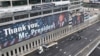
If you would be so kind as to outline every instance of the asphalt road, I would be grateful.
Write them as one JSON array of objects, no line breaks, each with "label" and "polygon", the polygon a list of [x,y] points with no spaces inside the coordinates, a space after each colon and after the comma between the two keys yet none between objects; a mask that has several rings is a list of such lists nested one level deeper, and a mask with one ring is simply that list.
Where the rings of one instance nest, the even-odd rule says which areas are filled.
[{"label": "asphalt road", "polygon": [[89,56],[100,56],[100,44],[99,44]]},{"label": "asphalt road", "polygon": [[69,37],[73,35],[73,34],[64,38],[60,40],[58,40],[58,45],[52,47],[48,50],[45,52],[44,52],[40,55],[35,52],[30,53],[24,56],[73,56],[77,53],[83,48],[91,42],[98,36],[99,36],[100,32],[100,31],[95,30],[98,29],[100,26],[100,22],[98,23],[97,23],[85,29],[81,32],[78,34],[82,37],[81,40],[75,40],[75,39],[70,41],[67,39],[71,38]]}]

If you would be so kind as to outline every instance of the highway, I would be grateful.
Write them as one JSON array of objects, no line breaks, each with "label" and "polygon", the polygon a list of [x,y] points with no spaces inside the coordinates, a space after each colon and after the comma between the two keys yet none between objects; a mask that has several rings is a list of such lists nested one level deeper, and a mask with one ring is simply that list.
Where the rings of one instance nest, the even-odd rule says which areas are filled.
[{"label": "highway", "polygon": [[78,34],[82,37],[81,40],[75,40],[77,39],[71,40],[68,39],[74,34],[71,34],[71,35],[59,40],[58,41],[58,45],[52,47],[48,50],[45,52],[44,52],[41,54],[40,55],[35,52],[30,53],[24,56],[75,56],[75,54],[76,54],[81,50],[87,45],[93,41],[94,39],[100,35],[100,31],[97,31],[97,30],[100,26],[100,22],[97,23],[83,30],[82,32],[78,33]]},{"label": "highway", "polygon": [[100,44],[99,44],[89,56],[100,56]]}]

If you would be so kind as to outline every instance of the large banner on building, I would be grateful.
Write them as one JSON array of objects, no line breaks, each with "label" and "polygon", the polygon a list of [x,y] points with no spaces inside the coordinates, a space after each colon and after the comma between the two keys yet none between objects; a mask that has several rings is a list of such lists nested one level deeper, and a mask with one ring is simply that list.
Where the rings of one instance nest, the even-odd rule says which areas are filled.
[{"label": "large banner on building", "polygon": [[100,0],[90,0],[91,3],[100,3]]},{"label": "large banner on building", "polygon": [[57,14],[43,17],[30,20],[16,23],[10,24],[11,25],[0,26],[0,44],[1,48],[4,48],[12,45],[25,40],[32,38],[37,36],[51,31],[58,28],[63,27],[67,25],[68,25],[69,13],[67,12],[65,13]]},{"label": "large banner on building", "polygon": [[70,13],[69,16],[69,24],[73,26],[77,25],[84,22],[84,14],[82,13]]}]

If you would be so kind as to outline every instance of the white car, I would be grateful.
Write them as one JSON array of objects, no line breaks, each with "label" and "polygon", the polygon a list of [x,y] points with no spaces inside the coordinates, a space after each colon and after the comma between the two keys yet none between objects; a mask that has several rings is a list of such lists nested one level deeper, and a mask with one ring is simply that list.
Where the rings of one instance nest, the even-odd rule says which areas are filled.
[{"label": "white car", "polygon": [[44,52],[44,50],[42,46],[39,46],[38,49],[38,54],[40,54]]},{"label": "white car", "polygon": [[55,41],[50,43],[49,43],[45,45],[43,45],[43,47],[48,48],[52,47],[53,46],[58,44],[59,43]]}]

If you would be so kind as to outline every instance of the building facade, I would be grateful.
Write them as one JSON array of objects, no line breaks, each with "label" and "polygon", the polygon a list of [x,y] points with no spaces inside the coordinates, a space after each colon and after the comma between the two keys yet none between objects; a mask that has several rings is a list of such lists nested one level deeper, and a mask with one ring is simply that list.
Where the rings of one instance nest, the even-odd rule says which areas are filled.
[{"label": "building facade", "polygon": [[[0,0],[0,56],[24,56],[24,55],[29,53],[37,49],[37,47],[51,42],[56,41],[70,34],[80,30],[83,29],[88,26],[85,22],[88,22],[84,20],[84,14],[82,10],[81,3],[81,1],[77,0],[45,0]],[[67,3],[62,3],[65,2]],[[59,3],[60,1],[60,5]]]}]

